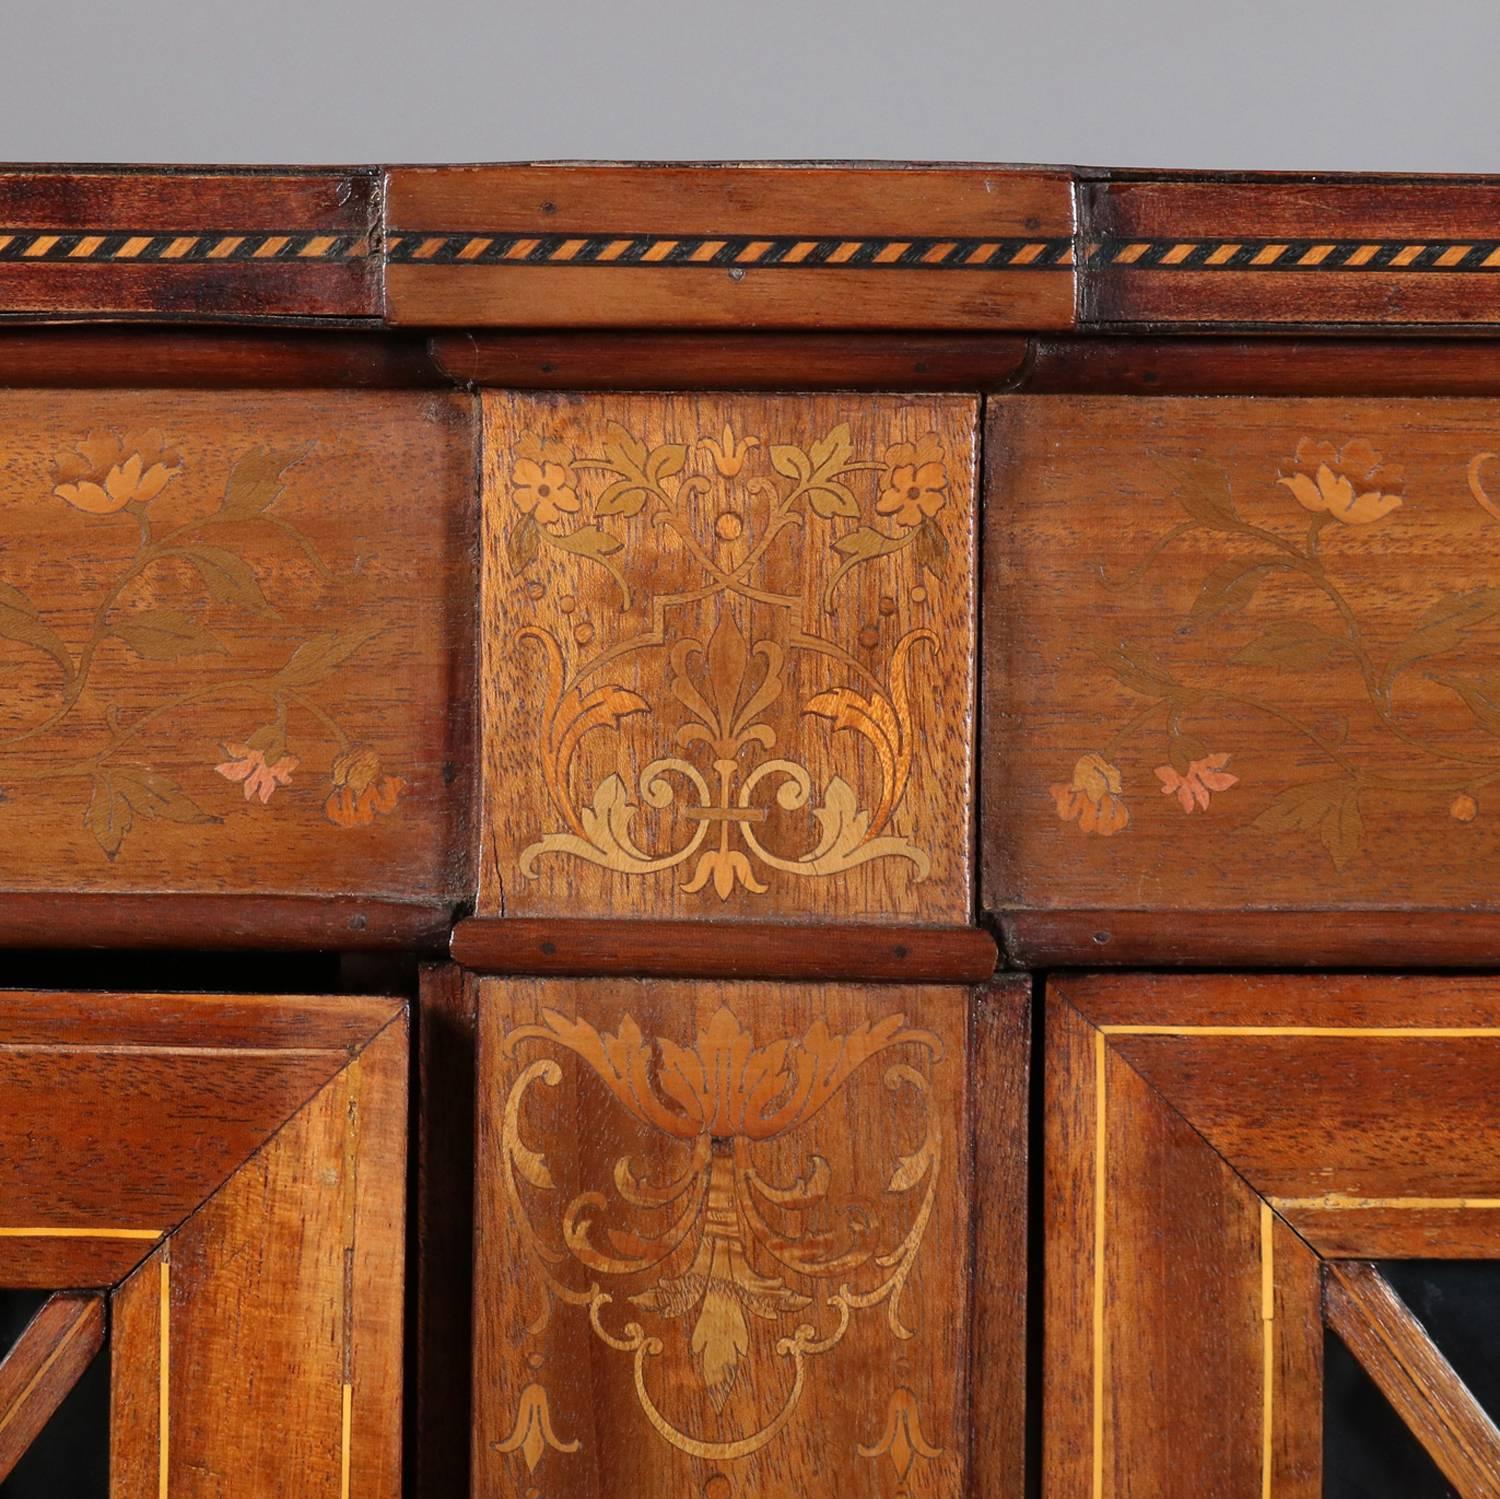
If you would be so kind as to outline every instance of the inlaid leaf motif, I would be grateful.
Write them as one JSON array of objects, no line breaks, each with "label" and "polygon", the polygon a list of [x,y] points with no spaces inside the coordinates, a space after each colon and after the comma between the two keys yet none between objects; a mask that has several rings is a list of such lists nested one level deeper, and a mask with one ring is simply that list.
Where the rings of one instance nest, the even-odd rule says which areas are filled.
[{"label": "inlaid leaf motif", "polygon": [[209,654],[227,654],[227,649],[219,639],[192,616],[177,610],[157,609],[137,612],[115,624],[111,632],[139,655],[148,660],[165,661],[185,656]]},{"label": "inlaid leaf motif", "polygon": [[1174,693],[1179,685],[1164,664],[1148,651],[1122,643],[1118,646],[1098,648],[1098,658],[1101,665],[1125,687],[1144,696],[1162,698]]},{"label": "inlaid leaf motif", "polygon": [[1267,832],[1310,831],[1317,834],[1338,869],[1343,870],[1358,851],[1363,836],[1363,822],[1359,807],[1359,787],[1353,780],[1341,779],[1293,786],[1279,794],[1254,820],[1254,825]]},{"label": "inlaid leaf motif", "polygon": [[278,450],[258,446],[245,454],[232,465],[218,517],[225,519],[242,519],[261,515],[278,498],[283,489],[282,479],[287,470],[306,456],[307,449],[295,450]]},{"label": "inlaid leaf motif", "polygon": [[1229,476],[1221,467],[1208,462],[1196,462],[1169,476],[1168,483],[1184,511],[1199,523],[1220,531],[1242,531],[1245,524],[1234,502]]},{"label": "inlaid leaf motif", "polygon": [[295,687],[306,686],[321,680],[337,667],[349,659],[380,632],[378,625],[324,633],[313,637],[298,646],[274,679],[278,684]]},{"label": "inlaid leaf motif", "polygon": [[915,551],[918,562],[936,577],[941,574],[949,556],[949,545],[941,530],[934,524],[927,522],[918,527],[915,534]]},{"label": "inlaid leaf motif", "polygon": [[254,568],[240,556],[222,547],[197,545],[179,550],[177,554],[189,560],[199,571],[205,587],[214,598],[224,602],[234,603],[260,614],[273,613],[264,595]]},{"label": "inlaid leaf motif", "polygon": [[540,552],[540,529],[533,514],[526,513],[519,516],[509,527],[506,534],[506,556],[511,572],[515,574],[524,573]]},{"label": "inlaid leaf motif", "polygon": [[601,467],[619,476],[601,494],[593,507],[598,515],[637,515],[652,495],[668,498],[661,487],[662,480],[678,475],[686,463],[687,444],[669,442],[650,449],[620,424],[611,422],[608,429],[610,439],[603,445],[604,461],[597,463],[579,462],[578,467]]},{"label": "inlaid leaf motif", "polygon": [[844,559],[833,572],[825,586],[823,598],[824,606],[831,608],[838,585],[851,570],[861,564],[902,550],[929,528],[924,526],[914,533],[889,535],[868,525],[862,525],[833,540],[832,546]]},{"label": "inlaid leaf motif", "polygon": [[1488,733],[1500,736],[1500,686],[1493,681],[1480,682],[1454,677],[1433,676],[1432,680],[1452,690],[1462,699],[1477,721]]},{"label": "inlaid leaf motif", "polygon": [[1335,652],[1348,643],[1302,621],[1294,620],[1276,624],[1240,649],[1233,658],[1237,664],[1291,668],[1309,668],[1321,665]]},{"label": "inlaid leaf motif", "polygon": [[856,517],[860,512],[859,503],[852,491],[835,477],[854,467],[854,448],[848,424],[841,423],[820,440],[814,442],[806,449],[790,444],[773,444],[770,449],[772,466],[778,473],[797,481],[796,495],[805,497],[816,514],[827,520],[835,516]]},{"label": "inlaid leaf motif", "polygon": [[85,813],[84,823],[108,858],[112,860],[117,856],[133,823],[130,806],[124,797],[119,794],[107,776],[97,776],[94,781],[91,798]]},{"label": "inlaid leaf motif", "polygon": [[221,820],[205,812],[167,778],[145,767],[116,765],[101,768],[96,772],[92,797],[85,815],[85,824],[108,857],[115,858],[137,817],[146,820],[157,819],[184,824],[211,823]]},{"label": "inlaid leaf motif", "polygon": [[1416,662],[1454,649],[1463,644],[1472,631],[1500,614],[1500,587],[1481,587],[1438,600],[1420,615],[1413,629],[1394,651],[1388,664],[1384,679],[1387,688],[1397,675]]},{"label": "inlaid leaf motif", "polygon": [[74,676],[74,663],[71,655],[55,631],[40,618],[37,608],[24,592],[10,584],[0,582],[0,637],[29,645],[43,652],[57,662],[62,669],[65,680]]},{"label": "inlaid leaf motif", "polygon": [[1222,564],[1212,570],[1204,581],[1190,609],[1191,617],[1202,620],[1211,619],[1221,614],[1242,611],[1249,605],[1257,589],[1267,576],[1278,564],[1266,559],[1259,558],[1249,561],[1235,559]]},{"label": "inlaid leaf motif", "polygon": [[551,542],[563,550],[597,559],[611,555],[621,550],[624,542],[599,527],[586,526],[570,532],[552,535]]},{"label": "inlaid leaf motif", "polygon": [[904,536],[889,536],[867,525],[862,525],[832,541],[834,549],[850,559],[863,560],[900,549],[908,543]]}]

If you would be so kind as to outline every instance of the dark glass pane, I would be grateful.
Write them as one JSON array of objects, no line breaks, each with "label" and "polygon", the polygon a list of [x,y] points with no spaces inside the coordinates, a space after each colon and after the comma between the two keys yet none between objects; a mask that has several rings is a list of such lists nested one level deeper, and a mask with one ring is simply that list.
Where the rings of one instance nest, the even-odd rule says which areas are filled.
[{"label": "dark glass pane", "polygon": [[1464,1383],[1494,1419],[1500,1420],[1500,1261],[1394,1261],[1380,1264],[1381,1273],[1422,1324]]},{"label": "dark glass pane", "polygon": [[[108,1499],[109,1357],[107,1344],[0,1488],[1,1499]],[[48,1297],[46,1292],[0,1290],[0,1350],[7,1351]]]},{"label": "dark glass pane", "polygon": [[1324,1499],[1459,1499],[1426,1452],[1336,1334],[1325,1333],[1324,1433]]}]

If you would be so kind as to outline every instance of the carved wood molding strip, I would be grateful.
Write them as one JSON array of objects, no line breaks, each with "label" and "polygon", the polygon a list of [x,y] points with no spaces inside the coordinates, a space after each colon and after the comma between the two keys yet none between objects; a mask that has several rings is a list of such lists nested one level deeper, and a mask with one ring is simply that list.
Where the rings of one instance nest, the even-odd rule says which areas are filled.
[{"label": "carved wood molding strip", "polygon": [[523,918],[471,918],[456,925],[450,955],[466,968],[494,974],[716,978],[755,977],[770,979],[981,983],[993,975],[997,953],[994,938],[983,929],[960,927],[839,927],[813,923],[697,922]]},{"label": "carved wood molding strip", "polygon": [[1500,913],[1473,910],[1421,911],[1309,909],[1194,911],[1192,918],[1165,929],[1160,911],[1089,909],[1003,911],[996,916],[1008,963],[1031,970],[1078,965],[1103,966],[1224,964],[1292,968],[1327,967],[1493,969],[1500,938]]}]

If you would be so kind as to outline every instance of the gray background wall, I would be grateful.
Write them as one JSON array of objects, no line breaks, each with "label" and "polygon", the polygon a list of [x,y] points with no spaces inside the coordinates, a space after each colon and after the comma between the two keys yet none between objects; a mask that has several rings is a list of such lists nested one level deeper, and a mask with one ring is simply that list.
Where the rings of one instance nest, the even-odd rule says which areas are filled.
[{"label": "gray background wall", "polygon": [[1500,0],[1023,0],[484,0],[0,0],[0,160],[318,162],[572,158],[899,158],[1236,168],[1500,171]]}]

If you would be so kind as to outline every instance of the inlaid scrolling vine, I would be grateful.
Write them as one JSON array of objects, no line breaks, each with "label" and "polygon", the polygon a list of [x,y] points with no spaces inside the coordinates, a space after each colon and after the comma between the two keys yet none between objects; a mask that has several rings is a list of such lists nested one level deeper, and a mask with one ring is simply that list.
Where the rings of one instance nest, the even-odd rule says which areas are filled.
[{"label": "inlaid scrolling vine", "polygon": [[[1337,869],[1343,870],[1360,851],[1368,807],[1376,797],[1411,796],[1437,800],[1461,824],[1479,816],[1481,793],[1500,779],[1500,743],[1489,752],[1458,747],[1425,729],[1397,700],[1398,687],[1414,673],[1458,696],[1479,736],[1500,742],[1500,677],[1485,674],[1485,658],[1466,659],[1466,648],[1500,618],[1500,587],[1483,586],[1439,596],[1423,609],[1403,635],[1379,652],[1372,644],[1360,611],[1323,557],[1319,538],[1329,526],[1361,532],[1396,523],[1407,499],[1404,473],[1361,437],[1338,443],[1304,437],[1274,478],[1306,526],[1300,540],[1244,516],[1225,471],[1205,459],[1172,476],[1183,518],[1164,533],[1123,579],[1100,572],[1105,589],[1127,591],[1146,579],[1167,549],[1194,532],[1251,542],[1250,549],[1219,561],[1202,579],[1177,634],[1247,610],[1263,585],[1276,578],[1297,579],[1324,608],[1327,618],[1299,614],[1278,620],[1232,655],[1233,664],[1288,672],[1347,670],[1356,675],[1382,732],[1401,750],[1399,762],[1360,760],[1341,739],[1266,693],[1202,678],[1129,640],[1098,644],[1095,655],[1106,672],[1146,702],[1106,740],[1077,759],[1071,778],[1049,787],[1059,817],[1086,833],[1112,838],[1132,822],[1122,752],[1129,740],[1146,732],[1164,735],[1164,754],[1152,770],[1159,790],[1190,816],[1240,784],[1244,771],[1230,772],[1231,752],[1213,746],[1213,717],[1227,707],[1263,715],[1293,731],[1325,768],[1323,774],[1283,789],[1244,825],[1261,833],[1313,834]],[[1498,520],[1500,508],[1482,484],[1482,469],[1496,455],[1482,452],[1467,467],[1472,498]]]},{"label": "inlaid scrolling vine", "polygon": [[[944,1056],[940,1038],[893,1013],[838,1035],[819,1020],[802,1036],[758,1045],[733,1012],[721,1007],[686,1047],[663,1035],[651,1042],[627,1012],[613,1034],[551,1010],[504,1033],[502,1053],[517,1070],[505,1101],[500,1129],[500,1175],[507,1211],[541,1291],[537,1315],[518,1337],[539,1337],[560,1305],[582,1315],[599,1343],[630,1359],[636,1401],[649,1427],[675,1449],[701,1459],[730,1463],[771,1444],[794,1417],[804,1394],[810,1363],[837,1348],[860,1314],[882,1309],[889,1334],[900,1343],[915,1336],[902,1302],[933,1213],[943,1167],[944,1133],[932,1103],[932,1072]],[[887,1056],[882,1085],[917,1104],[924,1122],[908,1153],[893,1145],[882,1211],[832,1210],[834,1174],[826,1158],[811,1154],[793,1181],[773,1180],[758,1157],[760,1146],[796,1135],[869,1061]],[[613,1201],[594,1189],[579,1191],[564,1206],[539,1210],[558,1190],[544,1152],[527,1144],[526,1110],[535,1088],[559,1088],[567,1054],[583,1063],[627,1114],[676,1146],[676,1161],[662,1174],[640,1172],[627,1154],[612,1163]],[[651,1371],[687,1364],[720,1415],[747,1366],[756,1366],[755,1390],[775,1387],[764,1375],[773,1362],[790,1371],[782,1403],[751,1431],[711,1437],[683,1429],[657,1402]],[[538,1358],[500,1451],[518,1454],[533,1472],[549,1450],[565,1455],[581,1450],[581,1438],[556,1432]],[[903,1482],[915,1461],[943,1455],[923,1434],[916,1396],[904,1386],[893,1393],[882,1427],[859,1455],[890,1458]],[[624,1283],[633,1312],[620,1319],[611,1286]],[[890,1229],[885,1219],[898,1211],[903,1223]]]},{"label": "inlaid scrolling vine", "polygon": [[[656,445],[612,421],[596,452],[528,433],[509,452],[504,550],[508,571],[534,601],[544,594],[536,563],[547,553],[608,573],[623,613],[640,601],[623,564],[627,547],[672,539],[698,573],[691,587],[649,595],[638,632],[600,645],[589,626],[524,625],[513,633],[517,649],[535,651],[545,685],[540,772],[560,826],[543,831],[518,854],[521,873],[534,879],[544,858],[573,857],[629,877],[681,869],[684,893],[766,893],[771,874],[804,879],[838,875],[874,860],[904,861],[917,882],[931,872],[931,851],[896,827],[918,752],[910,686],[918,656],[930,660],[941,636],[926,624],[912,623],[894,641],[882,669],[830,636],[827,615],[855,571],[908,558],[906,604],[918,613],[944,581],[949,549],[937,518],[951,497],[948,458],[937,434],[889,442],[877,456],[858,453],[846,423],[804,446],[731,430]],[[782,732],[770,721],[788,689],[789,652],[820,658],[842,680],[796,704],[799,715],[859,737],[880,769],[879,792],[869,797],[837,771],[818,784],[803,758],[773,754]],[[656,752],[627,777],[615,770],[575,790],[577,755],[587,735],[619,732],[628,718],[657,720]],[[830,563],[814,602],[770,585],[765,574],[778,549],[826,546]],[[765,827],[773,809],[809,817],[807,841],[788,850],[770,846]],[[650,697],[620,680],[631,663],[654,657],[665,690]],[[898,606],[889,594],[879,600],[881,627],[865,625],[857,643],[869,655]],[[653,839],[639,832],[642,809],[665,815]],[[717,506],[710,529],[698,515]]]},{"label": "inlaid scrolling vine", "polygon": [[[11,581],[0,579],[0,636],[48,658],[58,677],[54,701],[36,721],[0,734],[0,784],[12,798],[27,784],[76,781],[88,787],[83,822],[105,856],[113,861],[138,823],[214,824],[223,821],[142,756],[143,736],[185,710],[213,701],[234,708],[216,752],[205,746],[205,763],[242,791],[244,801],[266,806],[303,762],[293,750],[297,719],[311,727],[307,737],[332,747],[322,811],[330,823],[348,829],[393,811],[407,783],[383,772],[376,748],[352,737],[319,701],[321,686],[377,636],[379,627],[360,626],[288,640],[284,661],[269,669],[208,674],[186,690],[165,692],[157,704],[136,714],[106,702],[101,743],[91,745],[86,727],[74,731],[85,741],[79,750],[46,759],[35,752],[46,737],[67,730],[93,680],[102,649],[113,642],[149,670],[174,662],[232,656],[231,645],[210,627],[204,612],[213,601],[265,618],[276,617],[255,566],[231,543],[241,527],[254,526],[288,537],[323,580],[332,575],[305,532],[275,509],[289,472],[308,452],[254,447],[233,462],[217,505],[201,516],[164,528],[152,507],[189,465],[159,429],[132,433],[96,430],[54,460],[52,498],[102,522],[134,523],[138,538],[134,555],[95,602],[86,639],[75,650],[27,593]],[[154,571],[169,563],[186,564],[196,576],[202,601],[194,607],[130,606],[127,596],[138,583],[149,600]]]}]

